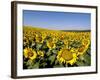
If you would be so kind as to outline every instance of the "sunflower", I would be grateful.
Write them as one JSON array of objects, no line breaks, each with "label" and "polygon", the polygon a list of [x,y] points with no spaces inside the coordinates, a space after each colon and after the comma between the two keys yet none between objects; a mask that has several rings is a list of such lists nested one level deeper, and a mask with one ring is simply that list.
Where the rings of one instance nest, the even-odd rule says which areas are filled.
[{"label": "sunflower", "polygon": [[46,34],[42,32],[42,39],[44,40],[46,38]]},{"label": "sunflower", "polygon": [[31,48],[25,48],[24,51],[24,57],[26,58],[30,58],[28,59],[34,60],[37,56],[36,52],[34,52],[36,51]]},{"label": "sunflower", "polygon": [[41,36],[37,34],[36,35],[36,42],[38,42],[42,43],[43,41],[42,36]]},{"label": "sunflower", "polygon": [[49,49],[51,49],[56,47],[55,43],[51,41],[47,41],[47,45]]},{"label": "sunflower", "polygon": [[78,50],[78,55],[83,55],[86,51],[88,48],[88,46],[82,45]]},{"label": "sunflower", "polygon": [[90,40],[86,39],[83,39],[82,44],[88,46],[90,44]]},{"label": "sunflower", "polygon": [[64,63],[68,64],[68,62],[71,66],[72,65],[76,62],[77,58],[77,57],[76,53],[72,53],[67,49],[61,49],[58,54],[57,57],[57,58],[60,63]]},{"label": "sunflower", "polygon": [[42,57],[44,56],[44,52],[42,51],[37,51],[38,55]]},{"label": "sunflower", "polygon": [[78,50],[78,55],[83,55],[87,50],[90,44],[90,41],[89,40],[85,40],[82,42],[83,44]]},{"label": "sunflower", "polygon": [[67,48],[68,48],[68,40],[63,40],[64,44],[64,47]]},{"label": "sunflower", "polygon": [[72,48],[71,47],[70,52],[74,53],[77,53],[78,52],[78,48]]}]

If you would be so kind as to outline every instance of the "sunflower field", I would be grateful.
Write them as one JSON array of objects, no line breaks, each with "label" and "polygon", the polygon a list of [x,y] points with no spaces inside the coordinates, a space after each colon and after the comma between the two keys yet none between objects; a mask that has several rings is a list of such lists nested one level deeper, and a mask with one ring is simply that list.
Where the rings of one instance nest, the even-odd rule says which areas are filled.
[{"label": "sunflower field", "polygon": [[23,69],[45,68],[49,68],[66,67],[75,67],[86,66],[90,66],[91,64],[91,47],[90,49],[91,43],[91,32],[89,31],[68,31],[54,30],[50,30],[38,28],[32,27],[25,27],[24,25],[23,32]]}]

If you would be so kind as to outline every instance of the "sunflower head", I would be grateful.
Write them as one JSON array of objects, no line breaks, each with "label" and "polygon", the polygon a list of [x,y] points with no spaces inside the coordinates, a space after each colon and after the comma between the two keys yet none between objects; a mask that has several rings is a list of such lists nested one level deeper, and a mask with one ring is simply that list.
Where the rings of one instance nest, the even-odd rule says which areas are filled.
[{"label": "sunflower head", "polygon": [[72,53],[67,49],[61,49],[58,54],[57,57],[57,58],[60,63],[64,63],[68,64],[68,62],[71,66],[72,65],[76,62],[77,57],[76,53]]},{"label": "sunflower head", "polygon": [[36,42],[43,42],[42,36],[41,36],[37,34],[36,37]]},{"label": "sunflower head", "polygon": [[83,55],[86,51],[88,48],[88,46],[84,45],[82,45],[78,50],[78,55]]},{"label": "sunflower head", "polygon": [[38,55],[42,57],[44,56],[44,52],[42,51],[37,51]]},{"label": "sunflower head", "polygon": [[32,60],[36,58],[37,56],[36,52],[34,52],[36,51],[31,48],[25,48],[24,51],[24,57],[27,58],[31,59]]},{"label": "sunflower head", "polygon": [[45,39],[46,38],[46,34],[44,33],[42,33],[42,39]]},{"label": "sunflower head", "polygon": [[83,39],[82,44],[87,46],[88,45],[90,44],[90,40],[86,39]]},{"label": "sunflower head", "polygon": [[56,47],[56,44],[55,43],[51,41],[47,41],[47,45],[49,49],[51,49]]},{"label": "sunflower head", "polygon": [[90,40],[86,39],[83,39],[82,44],[81,48],[80,46],[78,50],[78,55],[83,55],[86,51],[88,48],[90,44]]},{"label": "sunflower head", "polygon": [[68,40],[63,40],[65,45],[68,45]]}]

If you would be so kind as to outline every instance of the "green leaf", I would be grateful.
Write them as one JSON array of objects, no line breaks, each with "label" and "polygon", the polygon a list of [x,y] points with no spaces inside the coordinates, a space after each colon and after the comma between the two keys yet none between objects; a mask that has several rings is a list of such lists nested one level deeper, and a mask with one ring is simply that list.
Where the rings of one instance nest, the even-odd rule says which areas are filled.
[{"label": "green leaf", "polygon": [[27,66],[29,66],[33,64],[33,61],[32,60],[28,60],[26,63]]},{"label": "green leaf", "polygon": [[84,58],[85,63],[87,63],[87,65],[91,65],[91,55],[90,57],[87,53],[86,55],[85,53]]},{"label": "green leaf", "polygon": [[55,65],[59,64],[58,60],[55,60]]},{"label": "green leaf", "polygon": [[32,69],[32,65],[31,65],[27,67],[29,68],[27,69]]},{"label": "green leaf", "polygon": [[34,42],[32,42],[31,47],[32,48],[34,49],[36,43]]},{"label": "green leaf", "polygon": [[39,68],[39,62],[35,63],[33,66],[32,64],[32,68]]},{"label": "green leaf", "polygon": [[82,66],[90,66],[91,64],[91,56],[86,53],[84,54],[80,56],[79,55],[79,60],[77,61],[77,65]]},{"label": "green leaf", "polygon": [[42,44],[41,43],[37,43],[36,45],[36,49],[39,50],[42,46]]},{"label": "green leaf", "polygon": [[56,68],[60,67],[64,67],[65,66],[61,63],[55,65],[52,67]]},{"label": "green leaf", "polygon": [[56,44],[58,46],[60,46],[64,44],[63,42],[59,40]]},{"label": "green leaf", "polygon": [[51,61],[50,65],[51,64],[55,61],[56,55],[53,55],[49,57],[49,60]]},{"label": "green leaf", "polygon": [[78,61],[75,63],[79,66],[85,66],[84,62],[82,61]]},{"label": "green leaf", "polygon": [[54,49],[51,51],[56,54],[58,51]]},{"label": "green leaf", "polygon": [[82,56],[79,56],[79,60],[84,60],[84,55],[80,55]]},{"label": "green leaf", "polygon": [[48,56],[50,56],[52,53],[50,50],[45,54]]},{"label": "green leaf", "polygon": [[44,62],[40,64],[40,68],[41,66],[42,68],[46,66],[47,64],[48,63]]}]

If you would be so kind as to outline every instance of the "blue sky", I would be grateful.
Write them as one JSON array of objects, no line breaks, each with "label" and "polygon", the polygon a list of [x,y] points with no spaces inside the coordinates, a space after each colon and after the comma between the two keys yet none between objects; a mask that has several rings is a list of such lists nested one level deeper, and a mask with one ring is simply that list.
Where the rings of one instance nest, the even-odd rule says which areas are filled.
[{"label": "blue sky", "polygon": [[43,11],[35,11],[27,10],[23,10],[23,25],[26,26],[30,26],[44,28],[56,30],[90,30],[91,26],[91,14],[89,13],[77,13],[71,12],[73,13],[69,12],[59,12]]}]

